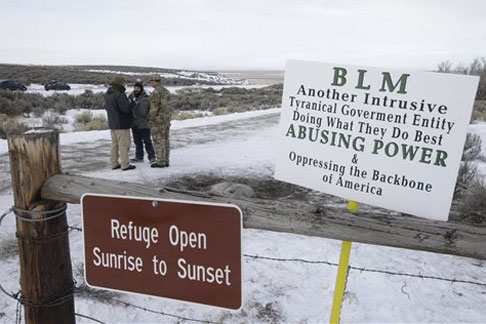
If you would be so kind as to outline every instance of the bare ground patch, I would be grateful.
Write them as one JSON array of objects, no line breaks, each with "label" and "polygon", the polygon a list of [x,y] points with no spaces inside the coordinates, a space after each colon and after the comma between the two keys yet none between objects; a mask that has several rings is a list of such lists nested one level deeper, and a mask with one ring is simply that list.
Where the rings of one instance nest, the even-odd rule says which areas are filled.
[{"label": "bare ground patch", "polygon": [[172,187],[177,189],[195,191],[209,192],[210,187],[218,183],[225,182],[230,182],[243,184],[252,187],[256,194],[256,198],[265,199],[290,199],[307,200],[316,193],[315,191],[291,184],[279,181],[269,177],[267,178],[255,178],[233,177],[224,177],[210,173],[206,174],[199,174],[188,176],[184,176],[171,181],[164,186]]}]

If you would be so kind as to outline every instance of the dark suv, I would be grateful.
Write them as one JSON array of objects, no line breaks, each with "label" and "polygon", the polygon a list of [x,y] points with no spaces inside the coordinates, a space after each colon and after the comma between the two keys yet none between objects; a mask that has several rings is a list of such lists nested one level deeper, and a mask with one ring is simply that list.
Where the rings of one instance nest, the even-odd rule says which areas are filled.
[{"label": "dark suv", "polygon": [[1,82],[0,83],[0,89],[12,90],[17,90],[26,91],[27,89],[25,85],[17,81],[13,80],[5,80]]},{"label": "dark suv", "polygon": [[46,91],[53,90],[71,90],[71,87],[67,84],[63,82],[55,80],[52,80],[43,85]]}]

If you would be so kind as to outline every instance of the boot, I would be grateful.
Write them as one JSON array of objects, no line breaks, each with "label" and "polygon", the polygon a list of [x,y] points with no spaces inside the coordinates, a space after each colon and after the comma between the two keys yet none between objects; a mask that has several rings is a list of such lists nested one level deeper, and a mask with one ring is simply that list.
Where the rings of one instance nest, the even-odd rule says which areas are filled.
[{"label": "boot", "polygon": [[153,168],[164,168],[169,166],[169,164],[168,163],[154,162],[156,163],[152,163],[151,166]]}]

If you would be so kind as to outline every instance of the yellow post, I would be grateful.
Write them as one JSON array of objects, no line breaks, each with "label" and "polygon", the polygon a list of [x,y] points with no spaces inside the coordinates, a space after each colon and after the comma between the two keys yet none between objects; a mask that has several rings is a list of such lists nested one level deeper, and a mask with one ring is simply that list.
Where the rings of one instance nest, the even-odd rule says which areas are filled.
[{"label": "yellow post", "polygon": [[[351,241],[343,241],[342,244],[341,252],[338,270],[333,301],[331,312],[330,323],[333,324],[338,324],[340,320],[340,316],[342,303],[347,277],[347,273],[349,262],[352,243]],[[353,211],[358,211],[358,203],[355,201],[348,201],[348,210]]]}]

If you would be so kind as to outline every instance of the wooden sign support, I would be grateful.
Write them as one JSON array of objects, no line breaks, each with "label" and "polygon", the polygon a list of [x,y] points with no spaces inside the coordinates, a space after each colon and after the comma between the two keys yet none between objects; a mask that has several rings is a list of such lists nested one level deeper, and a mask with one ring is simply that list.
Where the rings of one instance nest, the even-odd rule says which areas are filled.
[{"label": "wooden sign support", "polygon": [[[348,269],[352,243],[351,241],[343,241],[342,243],[341,254],[339,263],[335,289],[333,303],[332,305],[330,323],[332,324],[336,324],[340,322],[340,315],[342,306],[342,302],[346,286],[347,279],[348,275]],[[355,201],[348,201],[348,211],[354,212],[358,210],[358,203]]]}]

